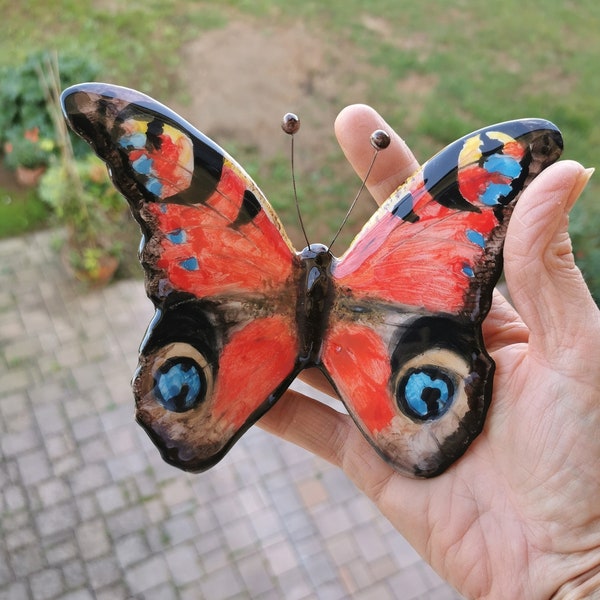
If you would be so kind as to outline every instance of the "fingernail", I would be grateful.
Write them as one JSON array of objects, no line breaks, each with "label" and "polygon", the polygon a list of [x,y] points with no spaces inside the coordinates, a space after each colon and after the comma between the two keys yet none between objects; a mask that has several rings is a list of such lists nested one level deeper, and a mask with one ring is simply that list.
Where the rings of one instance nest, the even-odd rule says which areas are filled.
[{"label": "fingernail", "polygon": [[593,168],[587,168],[581,173],[575,182],[568,199],[568,206],[570,209],[579,197],[588,183],[594,173],[595,169]]}]

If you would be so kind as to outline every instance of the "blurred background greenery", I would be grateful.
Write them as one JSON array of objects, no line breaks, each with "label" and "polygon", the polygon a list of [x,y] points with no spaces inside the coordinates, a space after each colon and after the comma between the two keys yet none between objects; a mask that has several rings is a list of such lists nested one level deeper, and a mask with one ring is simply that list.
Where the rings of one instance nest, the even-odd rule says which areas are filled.
[{"label": "blurred background greenery", "polygon": [[[304,78],[301,106],[311,106],[308,113],[334,114],[349,103],[366,102],[377,108],[423,160],[457,137],[492,122],[528,116],[545,117],[560,126],[565,139],[565,156],[589,166],[598,166],[600,131],[600,4],[594,0],[548,0],[544,3],[513,0],[492,3],[440,0],[401,3],[396,0],[273,1],[225,0],[203,2],[179,0],[125,3],[114,0],[26,0],[19,2],[0,0],[0,111],[0,136],[4,150],[19,137],[7,117],[28,98],[21,87],[31,85],[33,75],[15,89],[15,84],[33,57],[44,51],[58,51],[64,83],[93,78],[137,88],[179,108],[193,105],[196,95],[218,94],[219,74],[202,87],[203,71],[240,46],[246,38],[234,34],[208,38],[217,31],[227,32],[234,23],[265,39],[264,60],[256,60],[251,75],[261,84],[248,90],[248,97],[231,99],[231,110],[237,113],[252,105],[252,116],[261,105],[261,96],[277,85],[267,67],[272,54],[286,53],[286,30],[306,37],[309,47],[321,46],[320,63],[302,67],[306,52],[289,53],[289,70],[312,68],[316,76]],[[310,231],[321,237],[337,227],[359,184],[336,146],[331,129],[321,130],[318,118],[299,143],[298,169],[299,195]],[[295,221],[286,148],[277,131],[228,129],[225,122],[216,141],[230,151],[255,177],[295,238]],[[600,184],[593,179],[570,219],[577,258],[594,292],[600,299]],[[0,236],[14,235],[51,223],[51,213],[36,190],[16,185],[4,167],[0,177]],[[374,207],[365,200],[346,233],[347,241]],[[52,137],[42,124],[27,123],[22,131],[36,133],[38,142]],[[220,40],[211,47],[192,53],[192,44],[202,40]],[[223,84],[236,76],[235,66],[226,70],[220,66]],[[265,137],[272,138],[276,150],[264,152]],[[318,138],[318,152],[313,152],[314,142],[305,142],[310,137]],[[202,119],[189,118],[202,129]]]}]

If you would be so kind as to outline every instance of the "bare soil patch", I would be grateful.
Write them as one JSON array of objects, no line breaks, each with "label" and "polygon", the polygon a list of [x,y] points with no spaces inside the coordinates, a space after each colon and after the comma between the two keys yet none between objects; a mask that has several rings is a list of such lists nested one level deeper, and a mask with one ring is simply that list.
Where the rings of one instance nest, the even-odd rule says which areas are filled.
[{"label": "bare soil patch", "polygon": [[189,103],[176,108],[201,130],[226,148],[229,139],[255,149],[266,158],[287,150],[289,142],[280,130],[281,117],[287,112],[295,112],[300,116],[302,124],[301,152],[316,159],[323,155],[325,145],[333,143],[333,122],[340,109],[347,104],[366,101],[368,69],[354,46],[320,36],[300,22],[286,26],[267,26],[237,19],[224,28],[206,33],[186,46],[183,51],[180,79],[186,88]]},{"label": "bare soil patch", "polygon": [[[350,167],[343,161],[333,131],[333,123],[340,110],[348,104],[368,102],[374,79],[386,76],[372,67],[355,44],[305,26],[302,22],[271,24],[242,19],[238,17],[222,29],[203,33],[184,47],[179,79],[184,90],[185,101],[172,107],[239,160],[235,152],[242,149],[256,161],[289,156],[290,140],[280,129],[281,118],[287,112],[297,113],[301,120],[301,129],[296,142],[296,173],[299,187],[325,164],[333,170],[331,178],[342,177],[358,190],[359,182],[355,180]],[[354,189],[345,197],[328,197],[310,198],[311,206],[301,206],[310,240],[326,242],[340,223],[352,199]],[[340,251],[373,212],[375,205],[365,197],[357,206],[340,239]],[[286,230],[297,248],[304,244],[296,218],[284,220]],[[268,185],[258,179],[257,183],[269,193]],[[291,179],[287,198],[292,196]]]}]

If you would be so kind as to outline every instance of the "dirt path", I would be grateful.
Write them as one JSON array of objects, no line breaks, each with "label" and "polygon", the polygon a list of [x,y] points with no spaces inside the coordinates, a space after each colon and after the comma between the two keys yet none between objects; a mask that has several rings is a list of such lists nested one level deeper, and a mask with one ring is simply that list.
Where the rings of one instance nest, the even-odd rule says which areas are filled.
[{"label": "dirt path", "polygon": [[222,145],[227,139],[237,140],[247,146],[255,147],[261,155],[267,158],[287,147],[288,143],[278,126],[285,112],[295,112],[301,116],[303,137],[301,151],[308,156],[318,157],[323,151],[324,139],[333,140],[332,129],[334,118],[343,106],[350,103],[365,101],[367,89],[360,72],[365,70],[364,63],[356,57],[356,48],[349,49],[320,37],[299,22],[288,27],[263,26],[258,28],[255,22],[236,20],[225,28],[205,33],[184,48],[180,80],[186,82],[189,104],[175,107]]},{"label": "dirt path", "polygon": [[[332,168],[331,180],[324,183],[332,188],[344,177],[351,191],[335,197],[319,186],[309,204],[302,207],[310,239],[326,242],[340,223],[359,185],[350,168],[342,159],[333,131],[334,118],[345,105],[367,101],[374,77],[385,76],[375,72],[357,45],[306,27],[303,23],[271,24],[237,18],[223,28],[203,33],[183,48],[179,81],[183,82],[184,101],[172,107],[239,159],[239,148],[256,161],[288,156],[290,142],[280,129],[281,118],[287,111],[300,115],[302,126],[295,145],[297,174],[300,189],[305,189],[307,180],[326,165]],[[366,198],[356,207],[351,221],[340,238],[340,253],[376,207]],[[281,215],[287,232],[298,248],[304,243],[295,219]],[[268,185],[259,179],[258,183],[269,194]],[[291,185],[287,197],[291,198]]]}]

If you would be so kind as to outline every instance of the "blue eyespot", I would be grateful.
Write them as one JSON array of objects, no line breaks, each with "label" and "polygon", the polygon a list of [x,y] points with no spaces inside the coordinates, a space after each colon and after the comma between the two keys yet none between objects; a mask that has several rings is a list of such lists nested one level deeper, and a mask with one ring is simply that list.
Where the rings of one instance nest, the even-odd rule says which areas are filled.
[{"label": "blue eyespot", "polygon": [[484,236],[479,232],[475,230],[471,229],[467,229],[465,233],[468,240],[477,245],[484,249],[486,245]]},{"label": "blue eyespot", "polygon": [[199,269],[199,265],[198,261],[195,257],[191,257],[180,261],[180,266],[184,269],[188,271],[194,271]]},{"label": "blue eyespot", "polygon": [[145,184],[146,189],[152,194],[160,199],[162,193],[163,185],[160,180],[154,177],[149,176]]},{"label": "blue eyespot", "polygon": [[153,165],[153,161],[146,155],[141,155],[138,159],[132,162],[131,164],[134,170],[138,173],[144,175],[150,175],[152,171]]},{"label": "blue eyespot", "polygon": [[187,240],[187,235],[184,229],[176,229],[166,234],[166,236],[172,243],[179,244],[184,244]]},{"label": "blue eyespot", "polygon": [[[492,174],[499,174],[507,178],[512,182],[520,176],[522,172],[522,165],[512,157],[496,153],[487,157],[484,164],[484,168]],[[507,182],[505,183],[490,183],[480,197],[481,202],[489,206],[493,206],[503,203],[513,190],[511,184]]]},{"label": "blue eyespot", "polygon": [[501,203],[503,199],[507,197],[511,193],[512,189],[511,185],[498,183],[490,183],[479,197],[481,202],[488,206],[494,206]]},{"label": "blue eyespot", "polygon": [[154,375],[154,396],[165,409],[175,412],[185,412],[197,406],[204,398],[206,391],[206,385],[203,373],[195,361],[188,357],[177,357],[165,361],[157,370]]},{"label": "blue eyespot", "polygon": [[499,173],[514,180],[521,175],[522,169],[521,164],[512,157],[496,153],[487,157],[484,166],[485,169],[491,173]]},{"label": "blue eyespot", "polygon": [[455,386],[453,380],[447,373],[436,367],[428,366],[429,367],[416,368],[408,370],[399,382],[397,392],[397,401],[401,410],[408,416],[415,420],[424,421],[436,419],[443,415],[453,403],[455,391]]},{"label": "blue eyespot", "polygon": [[125,148],[129,148],[144,149],[147,139],[146,134],[139,132],[122,135],[118,140],[121,147]]}]

